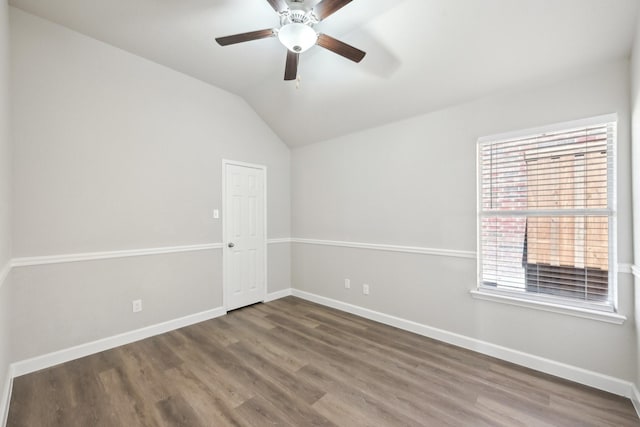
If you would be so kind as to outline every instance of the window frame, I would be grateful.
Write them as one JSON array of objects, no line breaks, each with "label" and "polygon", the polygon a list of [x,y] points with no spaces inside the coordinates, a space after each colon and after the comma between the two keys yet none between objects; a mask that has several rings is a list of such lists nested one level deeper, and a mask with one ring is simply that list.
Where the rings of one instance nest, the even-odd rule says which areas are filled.
[{"label": "window frame", "polygon": [[[618,315],[617,242],[617,138],[618,115],[614,113],[583,119],[557,123],[549,125],[492,135],[479,138],[476,145],[477,209],[477,278],[476,287],[471,293],[474,298],[494,301],[558,312],[622,324],[626,317]],[[611,190],[607,197],[606,213],[608,220],[608,282],[609,300],[605,303],[590,302],[559,296],[500,289],[491,289],[483,285],[482,218],[499,216],[494,212],[488,213],[483,211],[482,200],[482,146],[518,139],[529,138],[546,134],[567,131],[577,128],[596,126],[604,124],[613,124],[613,132],[611,144],[611,169],[607,171],[608,186]],[[541,212],[546,209],[538,209],[533,211]]]}]

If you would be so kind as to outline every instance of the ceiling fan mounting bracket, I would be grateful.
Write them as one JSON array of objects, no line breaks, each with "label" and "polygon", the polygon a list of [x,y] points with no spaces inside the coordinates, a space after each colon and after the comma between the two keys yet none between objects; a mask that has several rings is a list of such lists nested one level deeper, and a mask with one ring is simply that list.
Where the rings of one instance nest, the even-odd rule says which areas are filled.
[{"label": "ceiling fan mounting bracket", "polygon": [[289,24],[296,23],[307,25],[312,27],[319,22],[319,21],[312,11],[307,11],[300,9],[289,9],[279,13],[280,19],[280,23],[281,27]]}]

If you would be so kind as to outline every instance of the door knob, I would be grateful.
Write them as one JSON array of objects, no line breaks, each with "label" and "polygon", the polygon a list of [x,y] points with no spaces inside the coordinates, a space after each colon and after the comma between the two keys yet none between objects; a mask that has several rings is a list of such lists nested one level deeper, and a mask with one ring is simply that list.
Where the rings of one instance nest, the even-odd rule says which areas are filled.
[{"label": "door knob", "polygon": [[231,248],[232,248],[236,245],[232,242],[230,242],[229,244],[228,242],[228,247]]}]

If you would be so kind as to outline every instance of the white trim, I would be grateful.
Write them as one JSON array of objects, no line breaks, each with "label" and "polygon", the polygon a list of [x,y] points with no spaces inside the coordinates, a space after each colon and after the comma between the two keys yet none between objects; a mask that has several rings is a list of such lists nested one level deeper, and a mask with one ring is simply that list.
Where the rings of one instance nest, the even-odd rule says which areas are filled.
[{"label": "white trim", "polygon": [[0,426],[6,426],[8,418],[10,402],[12,393],[13,381],[14,376],[13,374],[13,370],[11,366],[7,366],[5,382],[0,397]]},{"label": "white trim", "polygon": [[293,238],[290,240],[294,243],[329,246],[376,250],[382,251],[420,254],[453,257],[471,259],[475,259],[477,254],[473,251],[469,251],[431,248],[421,247],[405,246],[382,244],[336,241],[312,239],[298,238]]},{"label": "white trim", "polygon": [[291,287],[286,289],[270,293],[267,294],[264,300],[265,304],[266,303],[292,295],[292,291]]},{"label": "white trim", "polygon": [[[11,269],[11,267],[20,267],[86,261],[154,255],[222,249],[224,243],[214,243],[179,246],[110,251],[55,255],[13,258],[0,273],[0,287]],[[276,238],[267,240],[268,244],[290,243],[292,238]]]},{"label": "white trim", "polygon": [[633,274],[632,273],[632,264],[626,263],[618,263],[617,268],[617,273]]},{"label": "white trim", "polygon": [[592,215],[611,216],[616,213],[611,209],[593,209],[583,208],[581,209],[542,209],[533,211],[529,210],[511,210],[507,211],[493,210],[489,210],[481,212],[482,216],[486,218],[493,217],[519,217],[523,216],[532,217],[563,216],[585,216]]},{"label": "white trim", "polygon": [[293,239],[289,238],[273,238],[271,239],[267,239],[267,244],[274,244],[291,243]]},{"label": "white trim", "polygon": [[512,296],[493,293],[487,291],[474,289],[470,291],[472,297],[476,299],[501,303],[544,311],[567,315],[621,325],[627,319],[626,316],[611,312],[601,311],[578,307],[569,306],[556,303],[529,299],[519,298]]},{"label": "white trim", "polygon": [[[8,275],[12,267],[21,267],[108,259],[188,252],[222,249],[224,243],[211,243],[207,244],[126,250],[43,256],[13,258],[0,272],[0,288]],[[275,244],[294,243],[362,249],[441,256],[469,259],[475,259],[477,252],[446,249],[378,244],[296,238],[286,238],[279,238],[267,239],[267,244]],[[640,278],[640,267],[626,263],[619,263],[617,273],[634,274]]]},{"label": "white trim", "polygon": [[14,377],[20,376],[93,354],[114,348],[177,329],[225,315],[227,313],[223,307],[213,309],[156,324],[120,334],[79,345],[32,358],[16,362],[11,365]]},{"label": "white trim", "polygon": [[[272,243],[282,243],[286,242],[315,245],[377,250],[381,251],[396,252],[442,256],[469,259],[476,259],[477,252],[469,251],[421,247],[381,244],[340,241],[323,240],[319,239],[293,238],[273,239],[271,240],[278,240]],[[625,263],[620,263],[618,266],[618,272],[632,274],[632,265]],[[638,271],[640,277],[640,267],[635,267]]]},{"label": "white trim", "polygon": [[629,398],[633,396],[633,383],[624,380],[581,368],[505,347],[404,319],[303,291],[293,288],[292,294],[297,297],[323,305],[347,312],[375,321],[480,353],[532,369],[612,393]]},{"label": "white trim", "polygon": [[223,166],[229,164],[243,167],[257,169],[261,169],[266,171],[266,166],[264,165],[232,160],[226,159],[222,159],[222,162]]},{"label": "white trim", "polygon": [[13,260],[9,260],[4,267],[0,271],[0,287],[1,289],[10,272],[14,264],[13,265]]},{"label": "white trim", "polygon": [[204,244],[181,246],[138,249],[96,252],[56,255],[29,257],[14,258],[12,261],[12,267],[19,267],[52,264],[86,261],[143,256],[187,252],[210,250],[222,248],[222,243],[212,243],[208,244]]},{"label": "white trim", "polygon": [[606,124],[607,123],[618,122],[618,115],[614,113],[599,116],[571,121],[556,123],[549,125],[530,128],[526,129],[507,132],[482,137],[477,140],[478,144],[481,144],[489,142],[500,142],[518,138],[523,138],[539,134],[561,131],[567,129],[579,128]]},{"label": "white trim", "polygon": [[635,384],[633,384],[632,387],[632,395],[630,399],[638,416],[640,417],[640,392]]}]

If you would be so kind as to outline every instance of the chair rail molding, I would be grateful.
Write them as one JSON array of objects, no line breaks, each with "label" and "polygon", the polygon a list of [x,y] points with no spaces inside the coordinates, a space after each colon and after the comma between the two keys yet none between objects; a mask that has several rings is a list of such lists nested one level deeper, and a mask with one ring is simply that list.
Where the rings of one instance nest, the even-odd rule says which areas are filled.
[{"label": "chair rail molding", "polygon": [[476,259],[476,251],[459,250],[435,248],[395,245],[375,243],[367,243],[343,241],[324,240],[303,238],[292,238],[292,243],[327,246],[374,250],[390,252],[396,252],[442,256],[472,259]]},{"label": "chair rail molding", "polygon": [[[211,243],[177,246],[119,250],[94,252],[26,257],[16,257],[4,268],[19,267],[87,261],[121,258],[190,252],[223,249],[223,243]],[[275,238],[266,240],[268,244],[275,244],[290,243],[292,238]],[[3,278],[2,274],[9,274],[3,269],[0,273],[0,284]]]},{"label": "chair rail molding", "polygon": [[[300,238],[294,237],[289,240],[293,243],[324,246],[342,247],[349,248],[375,250],[380,251],[395,252],[450,257],[468,259],[477,259],[477,253],[474,251],[412,246],[395,245],[379,243],[367,243],[344,241],[324,240],[320,239]],[[618,273],[620,273],[640,275],[640,267],[627,263],[618,263]]]},{"label": "chair rail molding", "polygon": [[289,237],[285,237],[283,238],[275,238],[267,239],[267,244],[278,244],[291,243],[292,241],[293,240]]},{"label": "chair rail molding", "polygon": [[165,254],[221,249],[223,243],[212,243],[208,244],[203,244],[180,246],[122,250],[97,252],[93,252],[69,254],[14,258],[12,261],[12,267],[20,267],[51,264],[110,259]]}]

